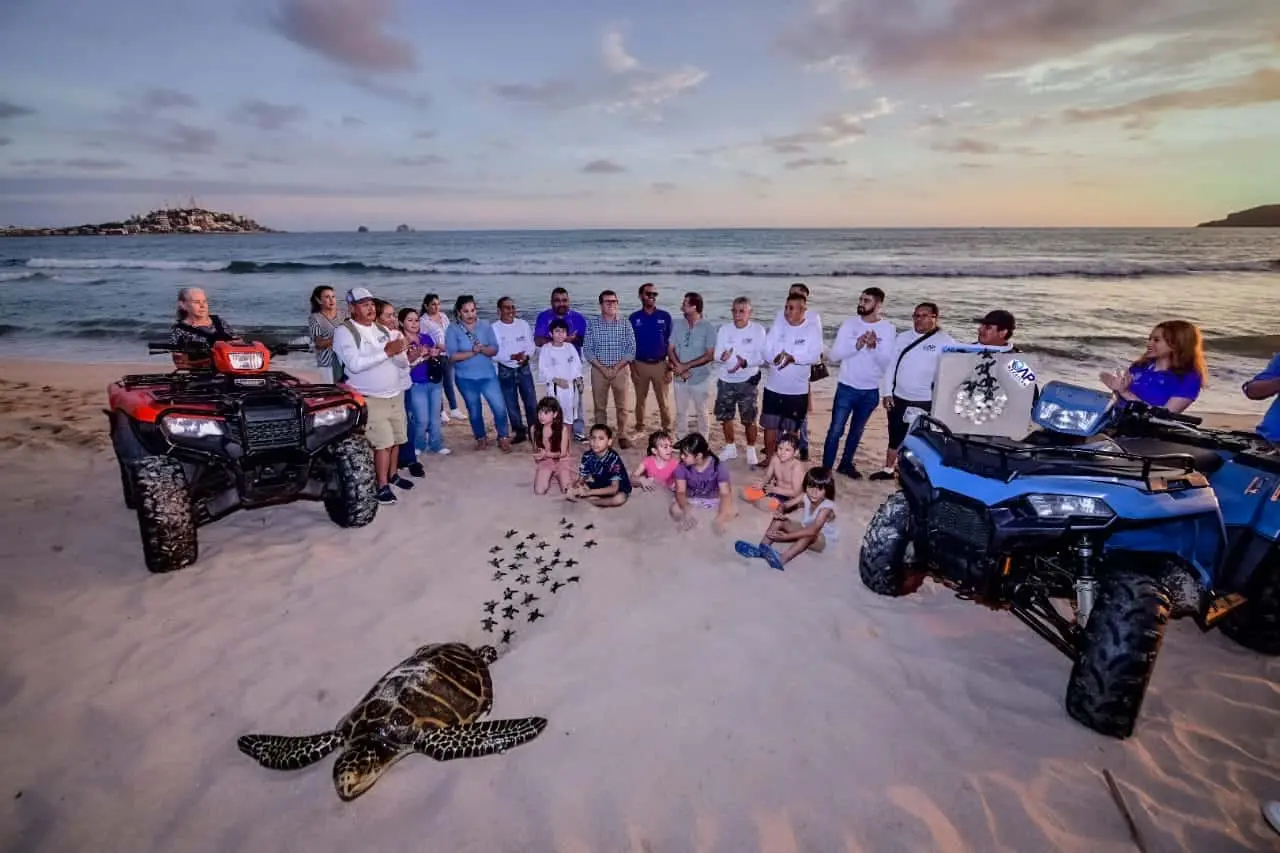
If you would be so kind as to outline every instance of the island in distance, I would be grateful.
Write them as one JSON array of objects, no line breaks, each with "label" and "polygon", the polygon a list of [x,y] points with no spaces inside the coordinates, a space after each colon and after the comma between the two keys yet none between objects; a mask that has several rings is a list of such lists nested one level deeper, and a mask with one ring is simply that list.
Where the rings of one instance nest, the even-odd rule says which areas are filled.
[{"label": "island in distance", "polygon": [[1273,204],[1260,206],[1241,211],[1231,213],[1224,219],[1201,223],[1196,227],[1280,227],[1280,204]]},{"label": "island in distance", "polygon": [[253,219],[238,214],[213,211],[193,206],[186,208],[156,210],[144,215],[136,215],[123,221],[54,228],[31,228],[9,227],[0,231],[0,235],[11,237],[67,236],[117,236],[142,234],[265,233],[281,233],[256,223]]}]

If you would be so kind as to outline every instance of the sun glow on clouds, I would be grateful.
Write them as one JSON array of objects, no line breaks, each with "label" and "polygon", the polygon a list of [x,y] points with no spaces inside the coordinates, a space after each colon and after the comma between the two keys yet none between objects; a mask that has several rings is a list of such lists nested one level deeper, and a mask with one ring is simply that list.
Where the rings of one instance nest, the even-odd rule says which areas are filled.
[{"label": "sun glow on clouds", "polygon": [[[1276,199],[1280,168],[1269,141],[1280,137],[1280,2],[1265,0],[975,0],[887,4],[858,0],[819,0],[786,16],[758,0],[711,0],[685,11],[634,6],[627,21],[606,20],[585,0],[538,5],[499,0],[485,6],[412,4],[404,0],[269,0],[255,20],[212,6],[138,30],[144,0],[89,6],[75,29],[64,26],[53,4],[23,4],[0,32],[0,222],[46,224],[102,219],[188,193],[289,229],[393,225],[442,226],[988,225],[1185,224]],[[183,75],[157,76],[156,69],[181,65]],[[234,64],[226,62],[226,44],[239,44]]]}]

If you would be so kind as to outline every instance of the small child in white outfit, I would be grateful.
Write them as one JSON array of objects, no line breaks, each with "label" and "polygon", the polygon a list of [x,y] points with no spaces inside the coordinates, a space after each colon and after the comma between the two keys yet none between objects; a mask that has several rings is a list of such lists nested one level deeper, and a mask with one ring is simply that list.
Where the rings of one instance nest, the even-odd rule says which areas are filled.
[{"label": "small child in white outfit", "polygon": [[[807,550],[822,553],[828,544],[838,541],[838,528],[835,521],[836,511],[834,478],[828,469],[814,466],[805,473],[802,492],[779,507],[759,546],[740,540],[735,545],[735,550],[744,557],[765,559],[774,569],[783,570],[785,565]],[[775,542],[790,543],[790,547],[780,556],[773,546]],[[787,518],[787,512],[802,507],[802,514],[798,521]]]}]

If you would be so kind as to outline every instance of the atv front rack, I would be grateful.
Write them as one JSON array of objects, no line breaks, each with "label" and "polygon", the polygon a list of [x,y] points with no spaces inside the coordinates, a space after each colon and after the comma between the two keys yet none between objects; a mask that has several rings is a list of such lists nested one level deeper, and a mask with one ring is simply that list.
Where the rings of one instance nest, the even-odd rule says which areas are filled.
[{"label": "atv front rack", "polygon": [[[997,438],[957,434],[939,420],[929,415],[920,415],[913,426],[912,433],[921,437],[939,452],[946,464],[985,477],[1010,482],[1022,476],[1105,476],[1141,482],[1154,489],[1168,489],[1169,472],[1194,480],[1198,477],[1194,459],[1188,454],[1175,453],[1145,456],[1126,452],[1077,447],[1031,445]],[[1153,479],[1153,471],[1161,472]]]}]

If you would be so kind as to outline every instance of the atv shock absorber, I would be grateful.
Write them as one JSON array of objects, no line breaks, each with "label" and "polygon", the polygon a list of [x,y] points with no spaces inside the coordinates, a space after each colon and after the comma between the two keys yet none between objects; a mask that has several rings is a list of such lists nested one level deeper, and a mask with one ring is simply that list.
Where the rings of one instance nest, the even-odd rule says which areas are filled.
[{"label": "atv shock absorber", "polygon": [[1076,599],[1075,611],[1077,623],[1082,629],[1086,624],[1095,601],[1097,584],[1094,574],[1093,558],[1094,554],[1091,542],[1086,538],[1081,539],[1074,548],[1077,564],[1077,575],[1074,584]]}]

